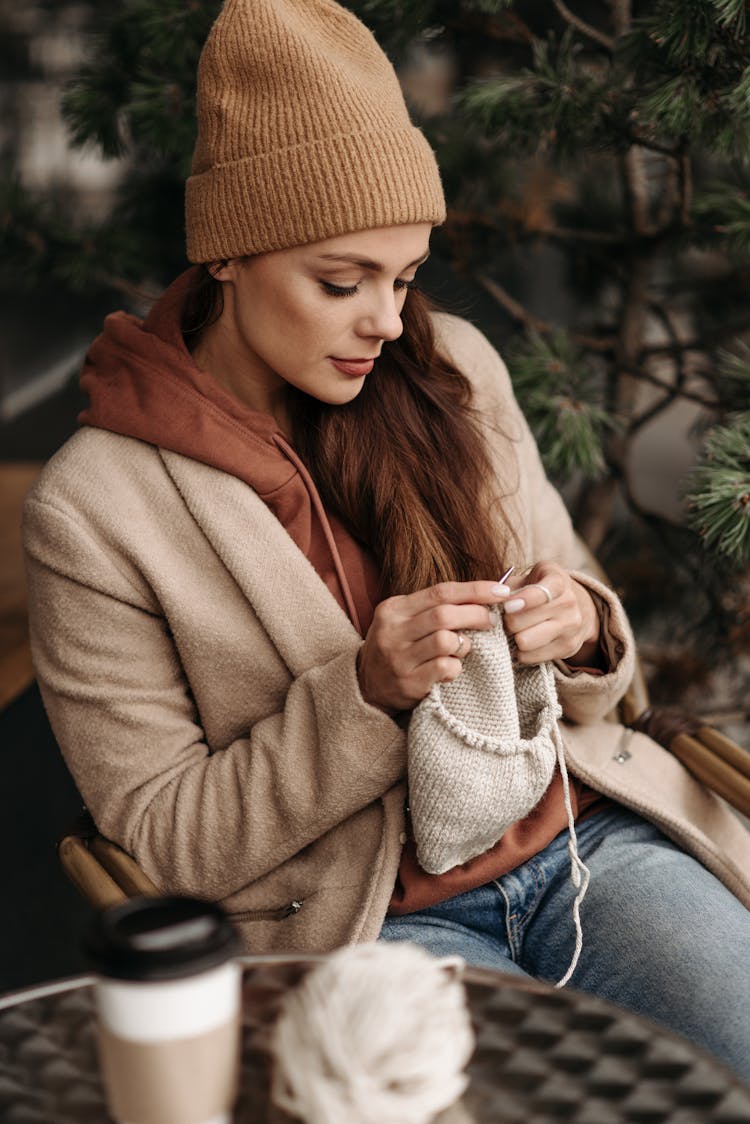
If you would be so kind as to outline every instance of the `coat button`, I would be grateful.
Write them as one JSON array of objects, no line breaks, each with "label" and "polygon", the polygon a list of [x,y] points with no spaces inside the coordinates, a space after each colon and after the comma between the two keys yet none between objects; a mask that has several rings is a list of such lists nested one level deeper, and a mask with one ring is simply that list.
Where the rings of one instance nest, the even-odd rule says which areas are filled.
[{"label": "coat button", "polygon": [[402,845],[406,844],[407,840],[407,836],[406,833],[402,832],[399,837],[399,841]]}]

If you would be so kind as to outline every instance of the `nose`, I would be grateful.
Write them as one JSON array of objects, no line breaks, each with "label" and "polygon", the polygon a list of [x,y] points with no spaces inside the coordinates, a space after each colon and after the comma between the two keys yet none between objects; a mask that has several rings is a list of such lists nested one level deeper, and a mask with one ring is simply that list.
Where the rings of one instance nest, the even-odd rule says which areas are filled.
[{"label": "nose", "polygon": [[399,338],[403,331],[403,325],[401,317],[401,311],[403,304],[403,295],[395,290],[391,289],[383,293],[373,294],[372,302],[360,319],[358,326],[358,331],[361,336],[369,338],[377,338],[384,341],[391,341]]}]

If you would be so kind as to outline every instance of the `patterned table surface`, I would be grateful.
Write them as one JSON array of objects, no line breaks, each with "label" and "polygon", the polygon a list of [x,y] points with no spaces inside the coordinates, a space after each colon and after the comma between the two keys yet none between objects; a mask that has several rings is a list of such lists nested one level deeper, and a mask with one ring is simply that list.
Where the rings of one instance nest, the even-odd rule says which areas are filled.
[{"label": "patterned table surface", "polygon": [[[750,1124],[750,1089],[709,1057],[653,1025],[584,993],[519,982],[516,977],[472,969],[465,974],[466,989],[478,1043],[469,1067],[471,1082],[457,1113],[463,1121],[536,1124],[564,1120],[585,1124]],[[0,999],[0,1121],[5,1124],[100,1124],[108,1121],[96,1061],[91,979],[83,977]],[[269,957],[245,960],[242,1088],[235,1114],[235,1124],[274,1124],[289,1118],[268,1106],[268,1033],[287,989],[297,984],[312,962]]]}]

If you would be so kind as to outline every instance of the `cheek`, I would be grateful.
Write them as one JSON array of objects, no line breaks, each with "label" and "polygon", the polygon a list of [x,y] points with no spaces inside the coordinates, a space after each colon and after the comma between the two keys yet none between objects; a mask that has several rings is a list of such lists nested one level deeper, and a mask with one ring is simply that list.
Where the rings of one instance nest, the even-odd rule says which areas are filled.
[{"label": "cheek", "polygon": [[344,309],[337,306],[336,299],[309,300],[303,305],[290,310],[288,323],[292,330],[292,336],[309,348],[322,354],[329,354],[333,346],[338,344],[351,334],[352,315]]},{"label": "cheek", "polygon": [[259,286],[243,307],[245,323],[250,334],[267,360],[285,367],[306,361],[313,362],[330,354],[340,352],[354,336],[355,311],[349,298],[332,298],[305,285],[298,288],[286,284]]}]

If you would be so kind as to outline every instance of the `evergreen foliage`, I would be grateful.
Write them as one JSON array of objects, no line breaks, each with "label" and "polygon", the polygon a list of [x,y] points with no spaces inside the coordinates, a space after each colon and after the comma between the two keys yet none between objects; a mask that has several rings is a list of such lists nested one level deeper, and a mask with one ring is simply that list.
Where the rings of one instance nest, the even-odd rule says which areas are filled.
[{"label": "evergreen foliage", "polygon": [[729,424],[716,428],[709,434],[704,446],[701,465],[693,472],[688,497],[690,508],[689,521],[705,539],[707,545],[713,548],[732,563],[743,563],[750,554],[750,410],[732,417]]},{"label": "evergreen foliage", "polygon": [[589,479],[599,478],[607,472],[602,449],[605,431],[617,425],[601,404],[601,386],[585,357],[564,332],[556,332],[545,337],[532,330],[529,334],[526,347],[510,351],[508,360],[517,394],[523,400],[526,417],[536,436],[547,471],[560,479],[567,479],[579,472]]},{"label": "evergreen foliage", "polygon": [[[622,548],[621,511],[628,511],[635,538],[645,538],[653,557],[672,551],[664,567],[674,589],[702,587],[705,602],[663,599],[665,606],[703,626],[720,640],[739,613],[749,620],[750,359],[750,27],[742,0],[474,0],[347,0],[406,72],[417,57],[448,61],[444,105],[421,120],[439,156],[449,205],[448,221],[433,239],[437,254],[497,308],[482,324],[509,355],[518,394],[557,480],[565,485],[578,528],[615,571]],[[115,0],[91,8],[91,55],[65,96],[64,109],[74,144],[91,145],[126,169],[116,206],[102,225],[74,223],[60,206],[29,199],[10,173],[0,189],[0,283],[16,286],[42,275],[79,288],[125,291],[166,283],[183,265],[182,197],[194,136],[194,80],[199,49],[220,5],[219,0]],[[632,488],[632,449],[643,428],[679,401],[697,408],[698,466],[686,485],[689,507],[679,523],[650,510]],[[565,300],[542,298],[552,273]],[[743,634],[750,652],[750,626]]]}]

